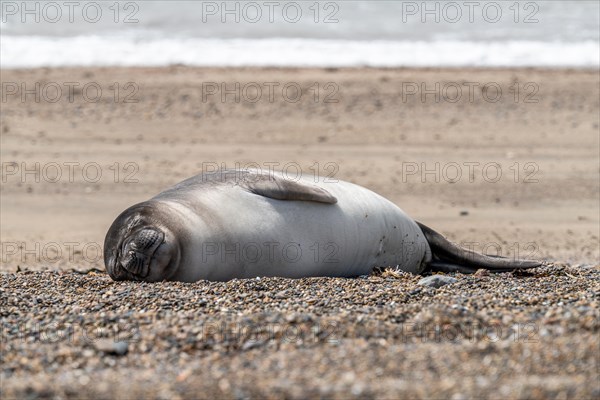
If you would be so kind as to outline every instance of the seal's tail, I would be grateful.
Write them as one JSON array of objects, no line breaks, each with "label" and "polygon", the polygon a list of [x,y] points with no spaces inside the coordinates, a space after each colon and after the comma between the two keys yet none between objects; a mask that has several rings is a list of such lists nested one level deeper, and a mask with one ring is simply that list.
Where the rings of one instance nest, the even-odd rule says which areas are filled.
[{"label": "seal's tail", "polygon": [[529,260],[519,260],[495,256],[490,256],[478,253],[464,248],[452,243],[440,234],[428,227],[418,222],[417,223],[424,234],[426,239],[429,244],[433,254],[433,259],[428,265],[427,269],[431,271],[448,272],[474,273],[479,269],[486,269],[496,273],[505,272],[509,272],[518,269],[527,269],[539,267],[543,264],[539,261]]}]

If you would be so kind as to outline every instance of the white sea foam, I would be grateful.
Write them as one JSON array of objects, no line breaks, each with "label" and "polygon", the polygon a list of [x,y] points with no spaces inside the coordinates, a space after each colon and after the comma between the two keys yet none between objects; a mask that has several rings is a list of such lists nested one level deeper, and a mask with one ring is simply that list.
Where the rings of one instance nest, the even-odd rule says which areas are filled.
[{"label": "white sea foam", "polygon": [[[0,9],[0,66],[8,68],[54,66],[163,66],[173,64],[197,66],[280,66],[348,67],[357,66],[390,67],[441,67],[446,66],[501,67],[524,66],[597,68],[600,63],[600,5],[597,0],[503,2],[483,0],[472,2],[355,0],[351,1],[292,1],[264,2],[218,1],[214,2],[157,0],[141,2],[84,2],[101,8],[97,20],[91,20],[83,5],[76,8],[72,15],[64,2],[5,1]],[[243,10],[250,4],[262,10],[262,17],[255,24]],[[300,7],[298,20],[290,20],[291,13],[284,13],[286,5]],[[448,5],[462,16],[455,22],[450,12],[444,12]],[[272,15],[264,4],[278,4]],[[54,18],[52,12],[62,8],[61,18]],[[495,12],[499,18],[489,19]],[[115,4],[121,4],[118,13]]]},{"label": "white sea foam", "polygon": [[600,64],[600,44],[595,41],[584,41],[575,43],[531,41],[402,41],[374,40],[370,41],[278,38],[264,39],[214,39],[187,37],[163,39],[143,39],[138,36],[102,36],[94,35],[67,37],[30,36],[2,36],[0,48],[0,67],[5,68],[26,68],[48,66],[162,66],[177,64],[193,66],[354,67],[362,66],[381,67],[434,67],[438,66],[461,67],[502,67],[521,66],[598,68]]}]

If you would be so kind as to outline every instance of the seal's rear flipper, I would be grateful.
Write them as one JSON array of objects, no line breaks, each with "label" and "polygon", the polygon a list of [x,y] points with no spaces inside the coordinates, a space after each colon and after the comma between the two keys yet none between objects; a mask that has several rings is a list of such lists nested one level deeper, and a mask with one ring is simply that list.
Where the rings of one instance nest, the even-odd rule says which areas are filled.
[{"label": "seal's rear flipper", "polygon": [[246,187],[252,192],[259,195],[279,200],[311,201],[329,204],[333,204],[337,203],[337,199],[330,193],[326,190],[314,185],[294,181],[268,175],[260,175],[256,181],[246,183]]},{"label": "seal's rear flipper", "polygon": [[459,272],[468,274],[473,273],[482,268],[498,273],[503,272],[509,272],[518,269],[527,269],[539,267],[543,264],[539,261],[529,260],[517,260],[495,256],[487,256],[459,246],[450,242],[444,237],[430,228],[418,222],[417,223],[424,234],[433,254],[434,259],[428,263],[427,269],[432,271],[449,272]]}]

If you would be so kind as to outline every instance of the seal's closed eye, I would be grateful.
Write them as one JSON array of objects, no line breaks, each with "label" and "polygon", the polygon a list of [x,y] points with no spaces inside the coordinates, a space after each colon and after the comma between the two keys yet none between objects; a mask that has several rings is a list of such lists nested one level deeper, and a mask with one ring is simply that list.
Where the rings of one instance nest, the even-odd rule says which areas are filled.
[{"label": "seal's closed eye", "polygon": [[132,241],[131,245],[136,249],[141,250],[145,250],[150,248],[155,245],[157,241],[162,240],[163,234],[154,229],[143,229],[136,234]]}]

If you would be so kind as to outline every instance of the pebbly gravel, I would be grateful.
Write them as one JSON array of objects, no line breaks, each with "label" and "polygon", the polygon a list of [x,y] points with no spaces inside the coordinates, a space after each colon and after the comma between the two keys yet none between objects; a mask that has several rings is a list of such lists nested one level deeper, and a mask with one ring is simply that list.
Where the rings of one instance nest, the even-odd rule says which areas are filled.
[{"label": "pebbly gravel", "polygon": [[474,275],[451,274],[439,279],[456,282],[437,288],[417,284],[424,277],[388,270],[353,279],[331,278],[284,279],[272,278],[187,284],[168,282],[158,283],[114,282],[103,272],[27,271],[0,274],[2,330],[1,398],[13,398],[357,398],[600,398],[599,363],[600,357],[599,326],[600,265],[569,265],[556,263],[525,273],[487,274],[483,270]]}]

